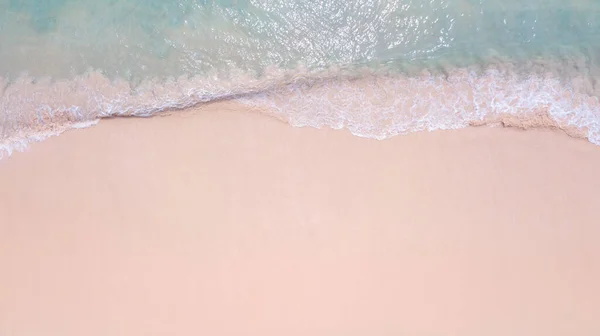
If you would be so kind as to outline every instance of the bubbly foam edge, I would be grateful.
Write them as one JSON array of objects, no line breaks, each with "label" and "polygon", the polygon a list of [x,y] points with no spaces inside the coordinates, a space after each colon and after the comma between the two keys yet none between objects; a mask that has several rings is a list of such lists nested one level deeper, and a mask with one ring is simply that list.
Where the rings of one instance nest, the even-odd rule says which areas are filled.
[{"label": "bubbly foam edge", "polygon": [[[553,74],[543,75],[533,74],[525,76],[493,68],[478,72],[463,68],[446,72],[442,75],[425,71],[413,76],[390,75],[389,69],[360,69],[338,68],[314,71],[303,68],[288,70],[269,68],[260,79],[243,73],[229,74],[229,79],[218,77],[183,77],[162,82],[147,81],[134,88],[124,81],[111,81],[99,72],[93,71],[70,81],[33,80],[25,76],[11,83],[0,78],[0,106],[4,139],[0,139],[0,158],[25,149],[29,143],[42,140],[72,128],[84,128],[97,124],[100,119],[124,116],[151,116],[168,111],[190,108],[200,104],[217,100],[233,100],[255,108],[295,126],[346,128],[355,135],[378,139],[419,131],[462,128],[469,126],[496,125],[525,128],[539,127],[560,129],[572,136],[586,138],[591,142],[600,145],[600,105],[597,97],[579,89],[574,83],[582,83],[580,87],[589,88],[586,78],[575,76],[569,85]],[[361,113],[366,107],[377,110],[373,113]],[[22,115],[13,111],[29,111]]]}]

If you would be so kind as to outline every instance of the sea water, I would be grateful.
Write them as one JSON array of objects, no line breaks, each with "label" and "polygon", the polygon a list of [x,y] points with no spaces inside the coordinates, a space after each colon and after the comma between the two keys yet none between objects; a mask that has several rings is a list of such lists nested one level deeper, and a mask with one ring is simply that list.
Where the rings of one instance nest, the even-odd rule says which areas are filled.
[{"label": "sea water", "polygon": [[148,116],[168,110],[182,109],[217,99],[232,99],[298,126],[347,128],[355,135],[380,139],[415,131],[459,128],[471,125],[500,124],[522,127],[556,127],[600,145],[600,58],[600,0],[154,0],[0,0],[0,155],[22,148],[29,142],[75,127],[90,126],[103,117]]}]

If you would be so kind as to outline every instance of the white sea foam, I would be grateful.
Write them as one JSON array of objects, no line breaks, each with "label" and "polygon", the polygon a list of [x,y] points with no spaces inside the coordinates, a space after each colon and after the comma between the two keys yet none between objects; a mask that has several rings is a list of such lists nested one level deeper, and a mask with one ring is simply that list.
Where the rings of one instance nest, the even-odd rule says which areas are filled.
[{"label": "white sea foam", "polygon": [[331,79],[309,84],[303,83],[290,85],[237,99],[247,105],[258,107],[295,126],[346,128],[356,135],[376,139],[385,139],[396,135],[419,131],[428,131],[463,128],[470,125],[497,124],[518,127],[550,127],[563,129],[573,135],[587,138],[591,143],[600,144],[600,105],[598,99],[553,75],[530,75],[525,78],[514,73],[491,69],[482,74],[463,69],[453,71],[443,76],[426,73],[416,76],[390,75],[372,75],[352,80],[341,80]]},{"label": "white sea foam", "polygon": [[303,67],[287,70],[271,67],[260,77],[236,71],[224,75],[185,77],[163,81],[147,81],[135,87],[125,81],[109,79],[100,73],[92,71],[75,79],[56,81],[23,77],[10,83],[0,79],[0,155],[24,149],[27,143],[60,133],[69,128],[89,126],[106,117],[133,116],[150,116],[168,110],[189,108],[197,104],[220,99],[232,99],[288,122],[293,126],[347,128],[355,135],[378,139],[418,131],[462,128],[470,125],[499,124],[518,127],[553,127],[563,129],[572,135],[586,138],[593,143],[600,144],[600,105],[595,87],[587,74],[572,73],[567,77],[560,77],[552,72],[540,72],[531,67],[527,70],[497,65],[484,71],[463,68],[434,73],[424,72],[409,75],[389,70],[334,68],[326,70],[310,71]]}]

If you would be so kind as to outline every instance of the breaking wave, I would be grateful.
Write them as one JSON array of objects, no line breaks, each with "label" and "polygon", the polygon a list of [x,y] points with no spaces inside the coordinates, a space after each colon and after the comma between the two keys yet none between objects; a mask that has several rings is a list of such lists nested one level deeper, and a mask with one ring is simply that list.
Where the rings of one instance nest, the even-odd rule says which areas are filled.
[{"label": "breaking wave", "polygon": [[210,101],[232,99],[244,104],[250,109],[276,117],[294,126],[346,128],[357,136],[381,139],[412,132],[462,128],[467,126],[500,125],[525,128],[536,127],[549,127],[561,129],[573,136],[585,138],[595,144],[600,144],[600,116],[599,89],[589,69],[576,61],[538,61],[521,64],[495,62],[485,68],[448,68],[436,67],[431,70],[410,71],[404,68],[353,66],[313,70],[300,66],[293,69],[269,68],[260,76],[240,71],[218,74],[145,81],[135,86],[125,80],[112,80],[98,71],[89,71],[85,75],[66,80],[36,79],[24,75],[11,82],[0,79],[0,153],[5,154],[24,149],[29,142],[60,133],[70,128],[91,126],[103,118],[127,116],[148,117],[162,112],[189,108]]}]

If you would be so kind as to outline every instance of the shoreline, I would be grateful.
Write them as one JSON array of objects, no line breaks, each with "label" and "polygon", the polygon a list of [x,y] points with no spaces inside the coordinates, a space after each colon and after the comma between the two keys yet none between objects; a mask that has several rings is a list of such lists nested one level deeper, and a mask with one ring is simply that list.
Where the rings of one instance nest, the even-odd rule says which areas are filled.
[{"label": "shoreline", "polygon": [[0,334],[13,335],[187,335],[387,335],[598,335],[600,329],[595,313],[600,310],[600,227],[597,222],[600,199],[600,147],[552,130],[476,127],[456,130],[414,133],[380,141],[352,136],[348,130],[298,128],[266,116],[247,112],[247,107],[231,102],[218,102],[187,111],[146,118],[104,119],[96,127],[65,132],[0,161],[0,309]]},{"label": "shoreline", "polygon": [[558,128],[576,137],[584,138],[595,144],[600,144],[600,117],[597,112],[600,105],[593,83],[593,78],[574,72],[569,78],[554,72],[540,73],[545,68],[539,64],[540,68],[525,76],[510,66],[491,65],[478,71],[470,67],[450,69],[443,73],[423,71],[409,75],[384,68],[357,68],[353,70],[335,67],[325,70],[311,70],[301,67],[290,69],[269,68],[263,76],[256,78],[247,74],[241,75],[234,72],[227,78],[198,76],[173,78],[164,80],[148,79],[136,85],[124,80],[106,77],[101,71],[90,71],[70,79],[54,80],[50,78],[39,79],[23,76],[12,82],[0,81],[0,155],[23,148],[28,143],[60,133],[69,128],[94,123],[102,119],[117,117],[147,117],[190,109],[202,109],[202,104],[244,104],[249,109],[286,121],[293,126],[345,128],[355,135],[379,140],[415,132],[466,128],[472,126],[503,124],[514,127],[531,128]]}]

